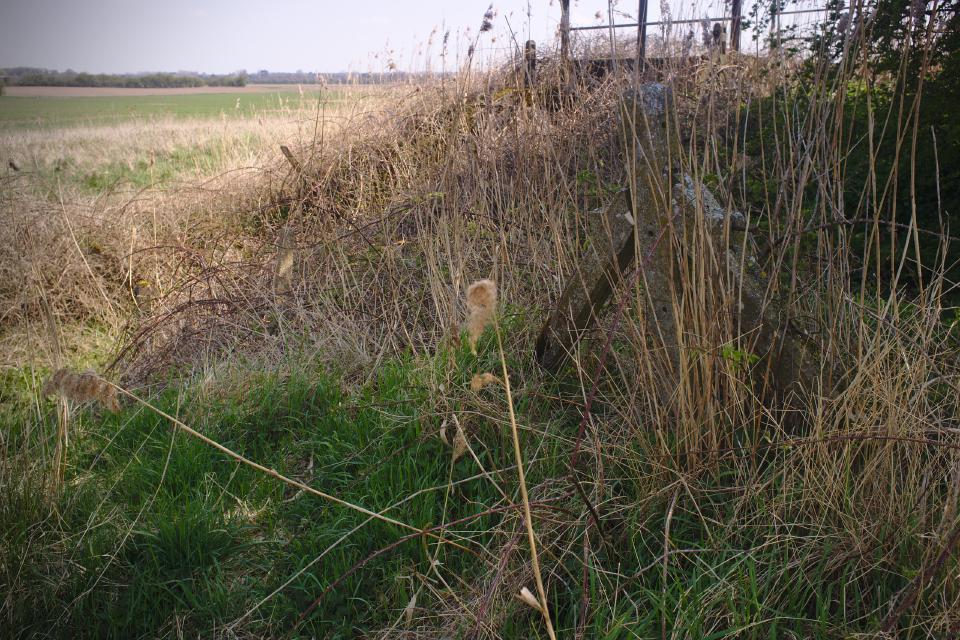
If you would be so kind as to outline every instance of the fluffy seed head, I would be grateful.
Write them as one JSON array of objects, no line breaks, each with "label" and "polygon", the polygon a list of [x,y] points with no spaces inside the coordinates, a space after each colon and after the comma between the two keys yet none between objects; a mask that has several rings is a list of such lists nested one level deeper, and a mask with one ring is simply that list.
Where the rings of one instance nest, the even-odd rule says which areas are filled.
[{"label": "fluffy seed head", "polygon": [[477,392],[489,385],[498,385],[502,384],[500,378],[493,374],[486,371],[485,373],[474,375],[471,381],[470,386],[472,391]]},{"label": "fluffy seed head", "polygon": [[467,301],[468,317],[466,322],[472,352],[476,354],[476,343],[492,319],[495,311],[497,299],[497,291],[495,283],[487,278],[471,284],[467,291]]},{"label": "fluffy seed head", "polygon": [[518,594],[519,599],[532,608],[538,611],[542,611],[540,604],[537,599],[527,587],[523,587]]},{"label": "fluffy seed head", "polygon": [[487,11],[484,14],[482,24],[481,22],[480,32],[483,33],[491,30],[493,27],[492,21],[494,17],[493,5],[491,4]]}]

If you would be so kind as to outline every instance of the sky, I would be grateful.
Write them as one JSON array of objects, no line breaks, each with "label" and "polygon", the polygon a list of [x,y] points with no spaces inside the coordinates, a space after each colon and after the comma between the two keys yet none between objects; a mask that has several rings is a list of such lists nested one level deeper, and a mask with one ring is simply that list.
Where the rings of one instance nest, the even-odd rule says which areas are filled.
[{"label": "sky", "polygon": [[[462,54],[474,40],[484,58],[502,55],[532,37],[541,49],[553,46],[560,15],[559,0],[494,0],[494,30],[478,35],[478,29],[491,0],[176,0],[0,0],[0,67],[29,66],[100,73],[190,70],[211,73],[227,73],[242,69],[252,72],[262,69],[274,71],[384,71],[392,61],[400,70],[439,70],[442,33],[450,30],[449,55]],[[608,0],[573,0],[571,15],[573,24],[597,24],[606,20]],[[717,15],[709,3],[722,7],[722,0],[694,0],[698,5],[672,0],[674,15]],[[625,14],[635,15],[637,0],[615,2]],[[660,2],[650,1],[650,21],[660,17]]]}]

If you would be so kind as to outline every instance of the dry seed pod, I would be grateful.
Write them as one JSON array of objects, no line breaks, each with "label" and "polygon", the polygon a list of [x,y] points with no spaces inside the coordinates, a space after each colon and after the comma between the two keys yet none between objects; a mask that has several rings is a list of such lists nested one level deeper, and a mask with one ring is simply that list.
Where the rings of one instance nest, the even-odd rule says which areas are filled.
[{"label": "dry seed pod", "polygon": [[454,437],[452,448],[453,448],[453,460],[454,462],[466,452],[468,448],[467,440],[463,430],[457,421],[456,426],[456,433]]},{"label": "dry seed pod", "polygon": [[408,626],[411,624],[416,607],[417,597],[417,593],[415,592],[405,608],[404,613],[406,624]]},{"label": "dry seed pod", "polygon": [[451,447],[453,451],[453,460],[454,462],[466,452],[468,448],[466,436],[455,415],[453,418],[453,423],[456,431],[453,436],[452,443],[447,434],[447,430],[448,420],[444,420],[439,430],[439,436],[442,442],[447,446]]},{"label": "dry seed pod", "polygon": [[101,378],[94,372],[90,370],[80,373],[76,373],[64,368],[54,372],[48,380],[42,385],[42,394],[46,396],[57,395],[74,402],[98,402],[107,409],[113,412],[120,411],[120,406],[117,391],[115,387]]},{"label": "dry seed pod", "polygon": [[475,355],[477,341],[491,321],[496,307],[497,297],[496,285],[492,280],[484,279],[473,283],[467,289],[467,302],[468,316],[466,324],[468,330],[471,350]]},{"label": "dry seed pod", "polygon": [[440,427],[439,432],[439,436],[441,440],[445,445],[450,446],[450,442],[446,435],[447,421],[445,418]]}]

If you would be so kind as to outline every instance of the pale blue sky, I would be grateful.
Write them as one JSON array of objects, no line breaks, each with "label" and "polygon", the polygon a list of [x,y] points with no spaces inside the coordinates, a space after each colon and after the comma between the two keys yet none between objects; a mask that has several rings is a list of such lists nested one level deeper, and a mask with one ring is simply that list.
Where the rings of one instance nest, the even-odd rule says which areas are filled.
[{"label": "pale blue sky", "polygon": [[[442,32],[450,29],[450,55],[462,54],[474,39],[490,0],[192,0],[0,0],[0,67],[22,65],[95,72],[119,72],[191,70],[220,73],[238,70],[382,71],[392,59],[400,69],[423,70],[429,61],[437,70]],[[530,36],[542,47],[553,43],[560,12],[558,0],[494,0],[494,30],[481,35],[478,46],[484,58],[508,51],[513,45],[508,22],[520,44]],[[596,11],[606,20],[607,0],[573,0],[572,12],[574,24],[597,24]],[[671,0],[674,15],[702,15],[711,2],[721,7],[722,0],[677,1]],[[635,13],[636,0],[620,0],[621,10]],[[651,0],[650,20],[660,16],[659,3]],[[430,51],[426,48],[436,27]]]}]

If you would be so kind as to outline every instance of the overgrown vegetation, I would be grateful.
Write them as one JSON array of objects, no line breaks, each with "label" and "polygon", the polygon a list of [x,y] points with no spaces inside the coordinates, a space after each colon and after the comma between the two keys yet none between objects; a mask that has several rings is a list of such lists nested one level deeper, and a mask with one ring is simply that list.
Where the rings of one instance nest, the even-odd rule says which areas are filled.
[{"label": "overgrown vegetation", "polygon": [[[204,634],[236,622],[246,633],[268,632],[292,621],[320,592],[365,558],[371,547],[388,546],[407,531],[311,498],[239,464],[176,431],[162,417],[141,407],[132,407],[116,416],[87,414],[75,425],[67,489],[54,503],[36,502],[35,492],[43,492],[27,469],[22,482],[7,475],[3,518],[4,582],[10,589],[4,608],[7,622],[27,635],[43,633],[54,619],[62,633],[87,637],[141,637],[171,633]],[[430,400],[429,369],[417,369],[408,358],[385,363],[372,380],[348,392],[330,372],[305,369],[293,373],[220,371],[216,390],[201,382],[165,392],[154,400],[157,407],[184,420],[238,452],[320,489],[400,520],[427,525],[468,518],[472,526],[493,528],[503,514],[482,515],[484,502],[494,503],[500,473],[488,481],[463,460],[454,464],[436,434],[440,424]],[[417,535],[393,554],[372,560],[325,597],[304,634],[339,628],[342,634],[391,622],[392,612],[421,588],[417,574],[432,557],[465,578],[478,572],[474,557],[431,548]],[[509,457],[492,448],[476,452],[491,470],[509,466]],[[8,434],[11,446],[23,446],[31,435],[19,429]],[[464,349],[450,354],[465,368],[476,361]],[[279,578],[293,578],[281,593],[258,606],[278,585]],[[55,419],[52,411],[44,411],[34,429]],[[32,587],[38,579],[49,585],[41,594]],[[58,539],[65,543],[49,550],[44,542]],[[36,522],[48,522],[38,540]],[[26,471],[12,466],[11,475]]]},{"label": "overgrown vegetation", "polygon": [[[513,69],[463,69],[457,80],[395,90],[388,100],[332,115],[322,108],[301,121],[287,159],[225,154],[222,174],[195,185],[140,186],[129,175],[101,194],[42,172],[4,175],[1,269],[0,299],[9,362],[1,384],[0,615],[13,637],[548,637],[548,616],[558,638],[949,637],[960,630],[960,471],[958,333],[950,243],[952,143],[917,82],[945,83],[946,57],[917,76],[908,65],[882,70],[862,22],[831,55],[707,56],[667,63],[655,72],[674,92],[669,128],[680,141],[676,154],[648,173],[635,173],[635,135],[618,117],[633,74],[572,78],[555,61],[542,64],[536,86],[524,86]],[[703,223],[677,226],[669,202],[640,203],[662,213],[662,238],[678,258],[671,288],[675,325],[652,329],[645,278],[632,270],[619,284],[612,304],[556,376],[534,362],[533,341],[581,258],[588,210],[637,192],[638,175],[661,195],[685,175],[710,187],[724,208],[744,212],[752,234],[710,234]],[[817,355],[811,381],[797,393],[779,393],[769,381],[776,353],[759,352],[757,336],[741,330],[739,272],[761,272],[781,330],[801,334]],[[93,367],[116,386],[124,407],[118,412],[41,393],[42,382],[60,366]],[[464,332],[467,286],[486,277],[496,282],[497,312]],[[957,22],[953,13],[930,20],[925,36],[895,41],[909,60],[942,45],[936,34]],[[942,159],[932,167],[920,164],[928,152]]]}]

